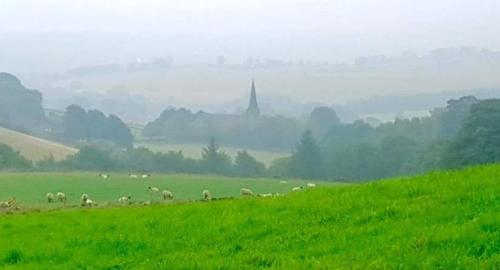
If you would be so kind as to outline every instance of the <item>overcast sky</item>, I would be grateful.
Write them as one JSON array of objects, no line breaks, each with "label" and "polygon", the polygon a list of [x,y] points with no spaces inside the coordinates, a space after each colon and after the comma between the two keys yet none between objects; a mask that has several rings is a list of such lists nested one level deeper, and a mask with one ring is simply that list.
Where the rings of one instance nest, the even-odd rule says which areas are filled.
[{"label": "overcast sky", "polygon": [[[435,48],[464,45],[500,49],[500,1],[496,0],[283,0],[172,0],[164,1],[144,0],[140,1],[122,0],[0,0],[0,33],[78,32],[99,30],[107,32],[152,34],[162,36],[180,35],[192,37],[204,45],[225,47],[247,46],[251,49],[269,47],[268,56],[286,58],[282,51],[293,56],[332,60],[336,59],[347,60],[353,56],[379,53],[394,54],[407,50],[422,52]],[[242,45],[254,40],[255,44]]]}]

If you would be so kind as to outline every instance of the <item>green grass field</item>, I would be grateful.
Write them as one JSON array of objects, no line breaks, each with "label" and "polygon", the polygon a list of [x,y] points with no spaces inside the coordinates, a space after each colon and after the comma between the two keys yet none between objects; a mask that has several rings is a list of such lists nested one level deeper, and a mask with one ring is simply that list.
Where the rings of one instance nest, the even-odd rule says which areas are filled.
[{"label": "green grass field", "polygon": [[74,148],[64,145],[35,137],[0,127],[0,143],[8,145],[17,151],[18,151],[25,157],[31,160],[37,161],[49,157],[51,154],[55,160],[60,160],[64,159],[69,155],[75,154],[78,150]]},{"label": "green grass field", "polygon": [[[174,194],[174,201],[200,200],[203,189],[211,190],[212,196],[218,198],[239,197],[239,190],[243,187],[251,188],[256,193],[289,193],[294,186],[305,186],[308,181],[298,180],[288,180],[286,184],[281,184],[275,179],[255,179],[229,178],[221,176],[187,175],[153,175],[146,179],[140,179],[131,178],[124,174],[113,174],[106,180],[99,177],[97,173],[14,173],[10,174],[0,174],[0,201],[15,197],[19,205],[31,208],[59,208],[64,206],[57,203],[47,204],[45,195],[48,191],[54,194],[60,191],[65,193],[68,198],[67,206],[76,206],[80,204],[80,196],[84,193],[89,194],[92,199],[102,206],[113,204],[118,204],[117,199],[123,196],[131,196],[133,202],[160,201],[160,194],[152,196],[148,188],[150,186],[157,187],[161,190],[171,190]],[[317,185],[331,185],[332,183],[324,182]]]},{"label": "green grass field", "polygon": [[[202,149],[206,146],[201,144],[168,144],[145,142],[139,142],[134,145],[138,146],[142,146],[156,152],[182,151],[185,157],[196,159],[200,159],[201,157]],[[248,153],[255,157],[259,161],[269,166],[273,160],[279,158],[286,157],[290,155],[290,153],[282,152],[265,151],[255,150],[250,150],[246,149]],[[234,159],[238,151],[245,150],[240,148],[233,147],[221,146],[221,150],[227,154]]]},{"label": "green grass field", "polygon": [[[92,209],[69,209],[50,211],[18,213],[0,216],[0,267],[7,269],[273,269],[500,269],[500,165],[471,168],[455,172],[438,172],[416,177],[388,180],[365,184],[321,187],[274,198],[251,198],[234,200],[146,206],[112,207]],[[21,175],[16,181],[24,187],[32,186],[25,196],[46,192],[48,179],[37,183],[37,176]],[[14,179],[12,175],[3,175],[0,181],[3,189],[6,179]],[[8,186],[11,190],[23,190],[10,180]],[[221,193],[231,179],[221,179]],[[61,181],[60,176],[54,176],[54,182]],[[93,186],[94,180],[90,180],[88,187]],[[212,181],[207,177],[202,181]],[[47,175],[39,178],[52,178]]]}]

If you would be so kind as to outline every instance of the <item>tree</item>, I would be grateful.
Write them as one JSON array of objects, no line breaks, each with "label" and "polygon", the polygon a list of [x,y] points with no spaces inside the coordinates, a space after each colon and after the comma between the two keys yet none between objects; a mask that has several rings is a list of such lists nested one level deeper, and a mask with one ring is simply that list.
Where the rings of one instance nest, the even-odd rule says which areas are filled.
[{"label": "tree", "polygon": [[86,110],[77,105],[69,105],[66,109],[63,119],[63,127],[66,138],[72,140],[76,140],[87,139],[89,136],[87,124],[88,123]]},{"label": "tree", "polygon": [[212,137],[208,145],[204,149],[203,147],[201,164],[205,172],[219,174],[227,174],[230,172],[231,164],[231,160],[229,156],[223,152],[219,150],[219,146],[215,143],[215,138]]},{"label": "tree", "polygon": [[107,118],[105,114],[98,110],[92,110],[86,111],[78,105],[71,105],[67,107],[63,122],[64,133],[67,139],[74,141],[83,140],[97,141],[102,140],[113,142],[118,145],[124,147],[131,147],[133,140],[133,136],[130,130],[121,119],[114,115],[109,115]]},{"label": "tree", "polygon": [[310,129],[304,132],[300,141],[291,157],[291,165],[292,175],[296,177],[303,178],[309,178],[316,179],[324,177],[323,162],[320,150],[316,142],[313,138]]},{"label": "tree", "polygon": [[25,170],[31,168],[32,166],[31,162],[27,160],[27,159],[20,155],[20,153],[13,150],[10,146],[3,144],[0,143],[0,170],[5,170],[14,169]]},{"label": "tree", "polygon": [[95,146],[84,146],[74,157],[70,158],[65,161],[67,167],[78,170],[111,170],[115,168],[115,164],[110,155],[107,151],[100,149]]},{"label": "tree", "polygon": [[470,112],[464,123],[463,127],[459,131],[457,136],[449,145],[448,150],[444,158],[444,162],[447,167],[459,167],[476,164],[482,164],[496,162],[500,162],[500,99],[491,99],[481,101],[471,106]]},{"label": "tree", "polygon": [[336,113],[332,108],[328,107],[316,107],[311,113],[308,120],[308,124],[316,138],[323,138],[330,129],[336,125],[341,123]]},{"label": "tree", "polygon": [[19,79],[10,74],[0,72],[0,125],[11,128],[24,131],[38,131],[48,124],[42,105],[42,94],[38,91],[25,88]]},{"label": "tree", "polygon": [[235,160],[235,174],[241,177],[253,177],[262,176],[265,171],[265,165],[259,162],[252,156],[246,151],[238,151]]}]

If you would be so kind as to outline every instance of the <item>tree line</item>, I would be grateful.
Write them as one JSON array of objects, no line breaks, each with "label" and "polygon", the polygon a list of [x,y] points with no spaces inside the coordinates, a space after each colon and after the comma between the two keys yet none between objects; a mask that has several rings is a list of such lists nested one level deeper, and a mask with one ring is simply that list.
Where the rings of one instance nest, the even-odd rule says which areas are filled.
[{"label": "tree line", "polygon": [[[400,119],[374,127],[360,120],[352,123],[341,123],[331,108],[316,108],[308,119],[308,128],[297,143],[292,154],[288,157],[274,160],[268,168],[245,151],[240,151],[233,159],[221,150],[213,137],[202,151],[201,159],[193,159],[185,157],[182,152],[155,153],[143,147],[135,148],[127,143],[120,145],[104,142],[93,142],[82,147],[78,153],[62,161],[55,161],[52,157],[34,164],[5,145],[0,146],[0,170],[16,169],[21,170],[77,170],[215,174],[245,177],[277,177],[358,181],[404,175],[417,174],[431,170],[455,168],[472,165],[498,162],[500,158],[500,99],[479,100],[471,96],[448,101],[447,106],[433,110],[430,116],[410,119]],[[70,109],[90,120],[94,114],[101,122],[110,119],[102,114],[88,112],[80,108]],[[79,118],[78,122],[84,126],[85,122]],[[115,127],[126,129],[121,123]],[[107,130],[99,136],[105,138]],[[88,128],[82,128],[82,132],[87,132]],[[108,123],[103,125],[113,126]]]}]

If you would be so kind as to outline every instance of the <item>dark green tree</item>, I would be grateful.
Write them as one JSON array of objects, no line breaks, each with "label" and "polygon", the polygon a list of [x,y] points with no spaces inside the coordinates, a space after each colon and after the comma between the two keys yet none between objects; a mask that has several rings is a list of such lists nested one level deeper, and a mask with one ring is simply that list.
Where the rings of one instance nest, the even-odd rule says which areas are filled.
[{"label": "dark green tree", "polygon": [[209,173],[220,174],[229,174],[231,170],[231,160],[229,156],[220,150],[218,145],[216,144],[215,140],[212,136],[208,145],[204,149],[203,147],[201,163],[203,168],[205,172]]},{"label": "dark green tree", "polygon": [[491,99],[481,101],[471,106],[470,112],[464,123],[463,127],[459,131],[457,136],[449,145],[448,150],[444,158],[445,165],[452,168],[478,164],[492,163],[500,161],[500,99]]},{"label": "dark green tree", "polygon": [[313,138],[310,129],[304,132],[300,141],[291,157],[291,171],[293,176],[306,179],[307,178],[318,179],[324,177],[324,171],[322,155],[318,146]]},{"label": "dark green tree", "polygon": [[32,163],[22,156],[21,156],[19,152],[14,151],[10,146],[3,144],[0,143],[0,170],[10,170],[8,169],[23,170],[29,169],[32,167]]},{"label": "dark green tree", "polygon": [[66,167],[76,170],[89,170],[104,171],[113,170],[115,167],[115,163],[112,159],[109,152],[98,147],[94,146],[85,146],[76,154],[71,158],[65,160]]},{"label": "dark green tree", "polygon": [[262,176],[265,171],[265,165],[259,162],[252,156],[246,151],[239,151],[235,157],[235,161],[234,170],[235,174],[241,177],[255,177]]}]

